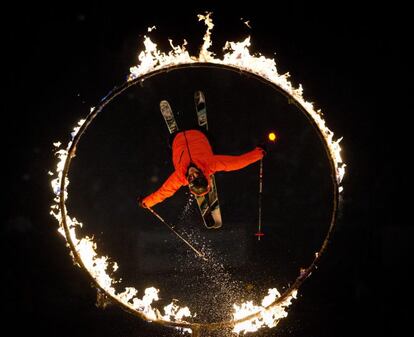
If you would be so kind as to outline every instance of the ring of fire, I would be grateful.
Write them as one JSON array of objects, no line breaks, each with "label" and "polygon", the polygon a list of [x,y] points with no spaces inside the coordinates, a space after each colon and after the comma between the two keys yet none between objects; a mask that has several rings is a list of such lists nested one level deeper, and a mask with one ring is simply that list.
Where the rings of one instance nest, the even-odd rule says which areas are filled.
[{"label": "ring of fire", "polygon": [[[195,337],[201,330],[214,330],[239,326],[246,322],[265,320],[265,316],[270,313],[276,323],[284,316],[277,316],[273,309],[287,307],[301,285],[314,269],[325,251],[334,228],[339,204],[340,183],[345,171],[345,166],[340,156],[339,140],[333,142],[333,134],[326,126],[319,112],[315,111],[311,103],[305,101],[302,96],[302,88],[294,89],[287,80],[287,75],[277,75],[274,63],[262,57],[252,56],[248,53],[249,61],[253,60],[253,66],[240,62],[240,55],[245,54],[246,47],[248,40],[241,43],[242,49],[238,49],[236,44],[230,45],[229,49],[235,51],[222,61],[214,58],[207,48],[211,45],[210,36],[212,24],[208,16],[204,18],[208,27],[203,46],[197,59],[190,58],[183,47],[174,47],[174,53],[159,55],[158,51],[150,44],[146,46],[147,52],[140,55],[141,65],[136,68],[132,68],[130,78],[120,86],[115,88],[105,96],[97,107],[92,109],[85,119],[79,122],[66,149],[57,151],[60,161],[56,169],[57,177],[52,182],[56,197],[51,213],[58,219],[62,234],[65,238],[76,263],[87,272],[99,293],[103,294],[106,299],[118,305],[126,311],[145,320],[166,326],[183,329],[190,329]],[[262,306],[259,310],[255,310],[239,318],[227,321],[211,323],[193,323],[182,320],[170,321],[168,316],[158,316],[153,313],[149,314],[140,304],[134,306],[128,301],[136,294],[127,287],[125,293],[116,294],[111,285],[112,281],[106,273],[95,272],[94,265],[106,263],[107,257],[98,257],[94,250],[94,244],[87,240],[77,240],[75,230],[80,224],[75,218],[71,219],[67,212],[66,205],[69,168],[81,138],[96,116],[116,97],[132,86],[142,83],[146,80],[167,71],[173,71],[190,67],[199,68],[215,67],[249,76],[263,82],[287,97],[289,101],[297,106],[313,126],[321,141],[330,164],[333,195],[330,222],[327,232],[320,248],[315,254],[311,264],[306,268],[301,269],[297,278],[280,296]],[[87,246],[90,256],[86,257],[80,253],[82,245]],[[259,65],[269,68],[264,71],[259,71],[254,67]],[[157,62],[147,63],[148,57],[157,58]],[[175,58],[180,62],[170,63]],[[246,330],[242,328],[236,331]]]}]

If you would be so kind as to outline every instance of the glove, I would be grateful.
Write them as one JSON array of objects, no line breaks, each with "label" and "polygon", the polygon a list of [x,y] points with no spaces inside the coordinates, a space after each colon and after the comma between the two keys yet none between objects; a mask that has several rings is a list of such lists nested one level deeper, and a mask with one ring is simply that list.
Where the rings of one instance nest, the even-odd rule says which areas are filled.
[{"label": "glove", "polygon": [[144,199],[144,197],[140,196],[139,196],[137,200],[138,201],[138,205],[143,208],[148,208],[143,201]]}]

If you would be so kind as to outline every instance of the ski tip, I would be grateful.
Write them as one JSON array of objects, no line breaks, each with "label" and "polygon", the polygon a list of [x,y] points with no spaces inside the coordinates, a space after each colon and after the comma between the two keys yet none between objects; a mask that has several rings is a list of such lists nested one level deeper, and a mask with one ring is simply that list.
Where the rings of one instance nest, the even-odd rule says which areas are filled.
[{"label": "ski tip", "polygon": [[205,103],[205,98],[204,93],[200,90],[198,90],[194,92],[194,98],[196,102],[196,103],[200,104],[198,103]]}]

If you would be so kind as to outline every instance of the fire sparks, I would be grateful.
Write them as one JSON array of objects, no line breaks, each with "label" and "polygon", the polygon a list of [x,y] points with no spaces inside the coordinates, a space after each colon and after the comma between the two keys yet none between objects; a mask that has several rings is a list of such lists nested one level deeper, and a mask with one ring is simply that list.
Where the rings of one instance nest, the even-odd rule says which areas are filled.
[{"label": "fire sparks", "polygon": [[[340,155],[341,149],[339,144],[342,138],[334,140],[334,133],[326,126],[320,110],[316,110],[311,102],[306,101],[303,96],[303,87],[295,88],[289,80],[289,74],[278,74],[275,60],[259,54],[250,54],[250,36],[240,42],[225,42],[222,58],[218,58],[209,50],[212,45],[211,33],[214,27],[210,13],[198,16],[199,21],[203,21],[207,27],[198,56],[192,56],[186,49],[187,43],[184,39],[183,45],[176,45],[170,40],[171,50],[166,53],[159,50],[156,45],[148,36],[144,36],[144,50],[138,54],[138,64],[130,69],[128,81],[132,81],[152,72],[183,64],[202,63],[220,64],[257,75],[279,87],[291,96],[308,114],[313,120],[319,129],[325,140],[334,166],[339,193],[343,190],[340,184],[345,173],[345,166]],[[85,120],[81,120],[73,130],[71,134],[72,138],[66,148],[62,148],[60,143],[53,144],[57,147],[56,155],[58,160],[51,184],[55,196],[54,203],[51,207],[51,213],[60,224],[59,233],[64,236],[70,247],[75,262],[87,270],[98,286],[109,297],[130,309],[136,311],[148,321],[181,322],[183,327],[191,327],[191,323],[187,323],[183,318],[192,316],[188,307],[179,307],[175,301],[164,307],[164,314],[152,306],[157,301],[159,290],[152,287],[145,289],[143,298],[137,298],[138,291],[132,287],[126,287],[123,292],[118,293],[113,285],[121,283],[110,276],[117,270],[118,265],[106,256],[99,256],[96,243],[89,237],[78,238],[76,231],[82,227],[82,223],[68,215],[65,204],[68,197],[67,188],[69,184],[68,178],[63,173],[70,153],[73,158],[75,151],[72,147],[72,143],[84,125]],[[281,295],[275,288],[268,290],[268,295],[262,300],[261,305],[254,305],[251,301],[238,305],[234,304],[233,329],[235,333],[256,331],[263,326],[275,327],[282,318],[287,316],[286,308],[290,305],[292,299],[296,297],[297,289],[290,289],[290,293],[285,296],[282,301],[276,302]],[[152,31],[156,27],[150,27],[147,32]],[[245,24],[249,26],[249,20]],[[93,107],[91,113],[95,112]]]}]

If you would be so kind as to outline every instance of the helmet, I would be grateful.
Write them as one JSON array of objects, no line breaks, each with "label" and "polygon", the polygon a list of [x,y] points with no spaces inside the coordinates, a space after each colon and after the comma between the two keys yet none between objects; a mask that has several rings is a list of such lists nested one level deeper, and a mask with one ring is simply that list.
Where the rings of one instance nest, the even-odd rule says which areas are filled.
[{"label": "helmet", "polygon": [[209,186],[208,181],[204,175],[200,175],[192,180],[189,184],[190,192],[197,196],[202,196],[208,193],[209,191]]},{"label": "helmet", "polygon": [[191,163],[190,162],[190,166],[189,166],[187,175],[187,179],[189,183],[190,192],[195,195],[198,196],[202,196],[208,193],[209,191],[209,184],[207,179],[203,173],[195,164]]}]

